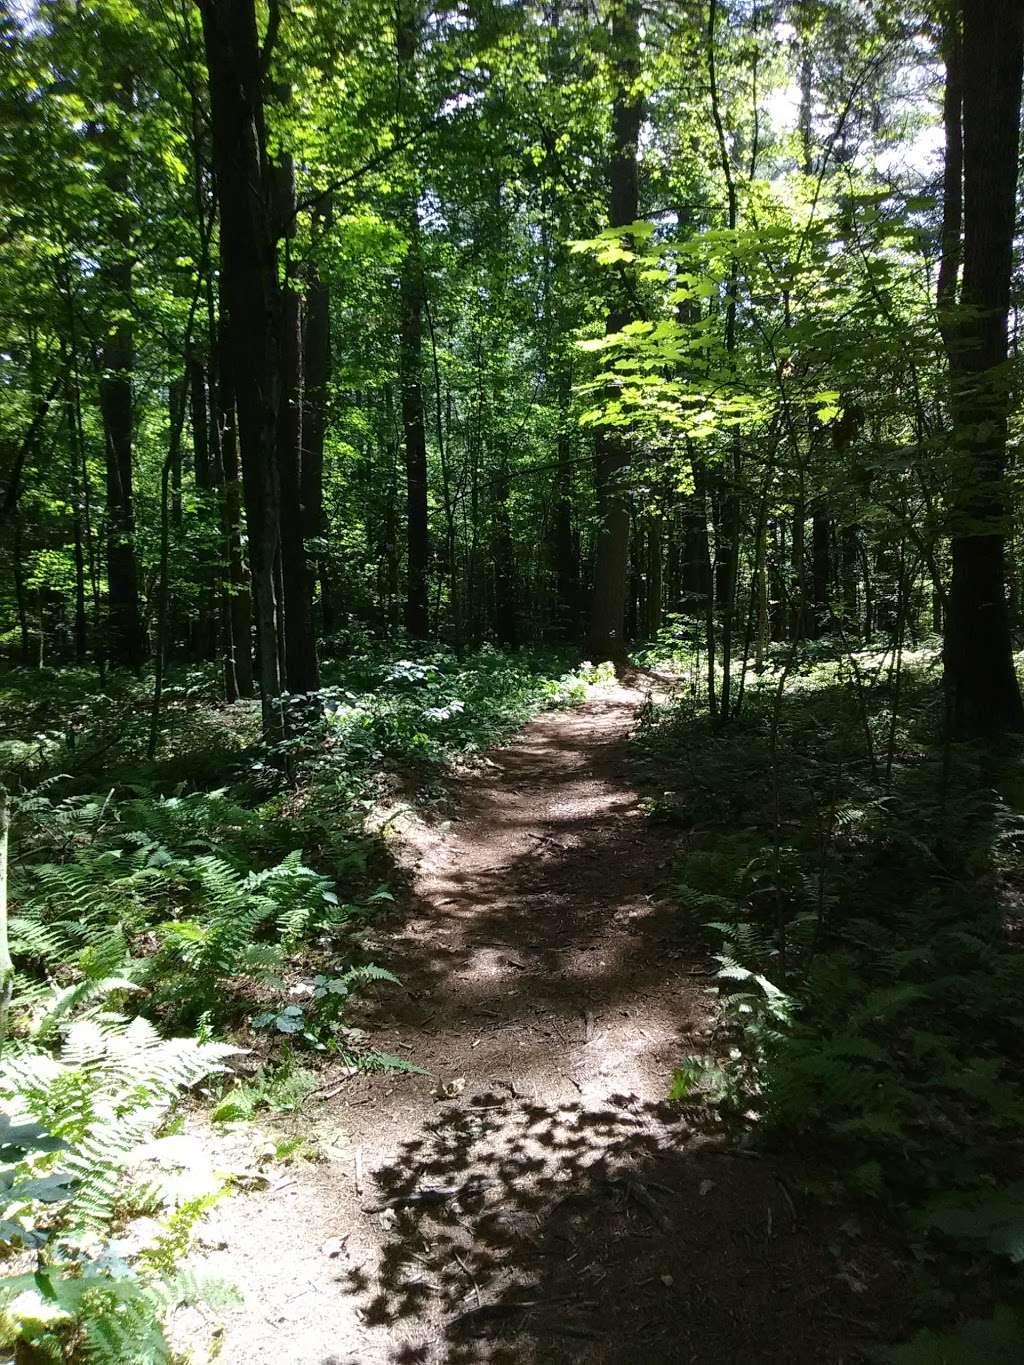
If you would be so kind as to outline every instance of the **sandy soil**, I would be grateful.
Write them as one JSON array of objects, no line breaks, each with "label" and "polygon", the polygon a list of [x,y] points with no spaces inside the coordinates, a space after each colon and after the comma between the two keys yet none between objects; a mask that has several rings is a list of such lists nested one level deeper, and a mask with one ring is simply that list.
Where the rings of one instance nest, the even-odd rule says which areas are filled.
[{"label": "sandy soil", "polygon": [[[246,1307],[226,1317],[218,1358],[233,1365],[376,1365],[383,1362],[841,1362],[859,1359],[857,1342],[874,1333],[863,1305],[871,1267],[836,1263],[821,1216],[804,1210],[791,1171],[741,1152],[712,1112],[681,1112],[664,1102],[674,1063],[706,1048],[715,1026],[706,960],[667,892],[669,838],[647,822],[628,776],[626,740],[643,692],[619,684],[603,687],[578,711],[547,714],[455,788],[455,820],[408,831],[404,848],[412,867],[409,904],[381,933],[379,958],[401,975],[405,989],[381,999],[372,1022],[375,1043],[428,1067],[431,1077],[356,1077],[308,1104],[301,1124],[323,1155],[218,1205],[204,1234],[208,1266],[240,1286]],[[252,1128],[217,1140],[228,1165],[252,1139]]]}]

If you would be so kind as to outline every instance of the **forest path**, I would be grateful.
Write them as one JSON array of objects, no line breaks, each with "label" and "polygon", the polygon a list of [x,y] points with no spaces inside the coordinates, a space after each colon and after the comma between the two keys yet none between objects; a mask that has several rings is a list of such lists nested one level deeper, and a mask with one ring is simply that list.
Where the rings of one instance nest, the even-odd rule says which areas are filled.
[{"label": "forest path", "polygon": [[238,1194],[216,1208],[205,1236],[212,1268],[241,1287],[247,1306],[228,1318],[219,1359],[234,1365],[377,1365],[386,1362],[834,1362],[855,1358],[837,1344],[831,1265],[820,1240],[799,1222],[789,1190],[769,1162],[739,1159],[712,1113],[688,1123],[664,1101],[673,1067],[684,1054],[704,1049],[713,1024],[705,960],[688,924],[664,892],[671,842],[646,820],[628,773],[627,739],[644,696],[636,686],[602,685],[580,710],[546,714],[455,787],[456,819],[442,827],[415,826],[407,839],[413,886],[403,921],[381,927],[379,957],[400,974],[405,992],[383,991],[371,1026],[374,1042],[428,1067],[431,1076],[356,1076],[325,1101],[314,1098],[289,1131],[307,1132],[327,1159],[295,1166],[264,1190]]}]

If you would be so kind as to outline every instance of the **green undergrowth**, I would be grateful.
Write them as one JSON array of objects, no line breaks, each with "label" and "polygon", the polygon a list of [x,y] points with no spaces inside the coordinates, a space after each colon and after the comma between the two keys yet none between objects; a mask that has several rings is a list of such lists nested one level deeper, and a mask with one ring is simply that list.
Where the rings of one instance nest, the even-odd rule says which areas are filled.
[{"label": "green undergrowth", "polygon": [[[715,729],[685,679],[675,701],[646,709],[635,747],[652,793],[649,813],[676,837],[675,877],[680,908],[704,934],[716,964],[723,1030],[711,1054],[681,1058],[672,1087],[677,1100],[712,1102],[749,1128],[750,1140],[801,1152],[813,1190],[864,1211],[843,1225],[856,1239],[880,1219],[891,1229],[900,1278],[922,1322],[942,1328],[878,1359],[933,1362],[1024,1358],[1018,1290],[1024,1255],[1024,1074],[1020,1041],[1024,1027],[1024,954],[1021,950],[1024,831],[1020,755],[1014,747],[998,757],[943,743],[938,661],[927,651],[904,656],[897,676],[891,655],[865,651],[853,657],[802,658],[783,676],[781,659],[760,677],[749,675],[740,716]],[[999,1340],[1002,1354],[979,1355],[971,1343]]]},{"label": "green undergrowth", "polygon": [[[259,744],[256,704],[217,705],[215,677],[202,669],[171,676],[156,758],[148,759],[149,695],[145,681],[78,671],[8,673],[0,682],[0,781],[10,794],[10,946],[16,968],[9,1008],[0,1007],[0,1219],[0,1252],[9,1272],[0,1283],[0,1344],[33,1361],[157,1362],[171,1358],[161,1322],[174,1305],[203,1298],[224,1302],[225,1287],[202,1283],[189,1268],[190,1227],[221,1192],[218,1186],[197,1188],[176,1156],[175,1110],[182,1098],[201,1085],[218,1122],[235,1122],[300,1103],[324,1063],[351,1069],[417,1070],[415,1060],[383,1054],[352,1017],[361,995],[401,985],[365,946],[373,922],[395,902],[397,889],[385,839],[366,832],[366,815],[384,795],[426,800],[452,765],[510,734],[539,708],[580,703],[601,670],[569,670],[561,658],[481,652],[461,659],[437,650],[410,656],[365,647],[324,668],[325,686],[316,696],[287,699],[288,737],[275,751]],[[247,1074],[234,1073],[241,1052]]]}]

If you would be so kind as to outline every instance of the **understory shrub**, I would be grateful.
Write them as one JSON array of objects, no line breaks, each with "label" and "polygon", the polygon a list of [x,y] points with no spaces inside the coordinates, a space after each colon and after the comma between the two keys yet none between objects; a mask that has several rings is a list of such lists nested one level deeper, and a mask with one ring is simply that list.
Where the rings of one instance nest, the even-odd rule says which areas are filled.
[{"label": "understory shrub", "polygon": [[[968,1277],[984,1303],[1013,1290],[1012,1265],[1024,1261],[1024,1201],[1019,1180],[1024,1089],[1019,1041],[1024,1023],[1024,966],[1016,914],[1024,830],[1009,763],[999,764],[968,748],[942,748],[934,674],[926,657],[905,671],[898,716],[886,687],[851,688],[846,660],[810,663],[780,690],[777,676],[749,680],[743,710],[728,727],[712,728],[691,696],[649,709],[637,740],[638,763],[659,783],[650,814],[678,831],[677,891],[682,908],[703,929],[715,964],[722,1026],[710,1053],[681,1059],[671,1090],[677,1100],[701,1097],[730,1110],[757,1140],[813,1154],[820,1193],[882,1201],[887,1216],[897,1215],[921,1265],[934,1269],[921,1304],[948,1317]],[[1012,1330],[1012,1315],[972,1329],[979,1340]],[[893,1354],[892,1360],[941,1360],[946,1355]]]}]

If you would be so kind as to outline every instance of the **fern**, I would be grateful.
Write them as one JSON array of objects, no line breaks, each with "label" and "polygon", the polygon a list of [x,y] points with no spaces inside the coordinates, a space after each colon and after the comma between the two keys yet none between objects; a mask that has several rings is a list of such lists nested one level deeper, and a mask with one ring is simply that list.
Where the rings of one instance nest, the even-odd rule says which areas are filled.
[{"label": "fern", "polygon": [[[87,1261],[81,1274],[67,1274],[54,1267],[33,1274],[0,1279],[0,1310],[8,1335],[18,1335],[22,1322],[33,1323],[32,1342],[35,1353],[52,1352],[49,1358],[68,1359],[67,1349],[72,1342],[76,1358],[82,1357],[92,1365],[167,1365],[173,1359],[161,1324],[169,1312],[182,1304],[203,1302],[221,1306],[237,1306],[240,1301],[236,1293],[214,1277],[199,1277],[187,1269],[165,1274],[137,1273],[121,1266],[116,1274],[93,1268]],[[32,1319],[52,1322],[50,1330],[41,1334]],[[21,1310],[17,1317],[11,1312],[16,1300]],[[33,1311],[33,1300],[40,1306]]]},{"label": "fern", "polygon": [[323,914],[326,907],[336,900],[329,879],[303,865],[301,849],[291,853],[277,866],[260,873],[250,874],[248,886],[270,899],[276,908],[275,913],[277,933],[285,947],[293,947],[309,934]]},{"label": "fern", "polygon": [[230,1046],[184,1039],[163,1039],[146,1020],[94,1015],[74,1020],[68,1027],[57,1057],[31,1051],[10,1058],[0,1066],[0,1097],[8,1106],[23,1108],[68,1145],[61,1164],[79,1183],[66,1215],[76,1226],[100,1229],[109,1223],[117,1203],[125,1197],[124,1173],[129,1157],[158,1128],[171,1102],[211,1074],[224,1070],[224,1060],[238,1051]]}]

